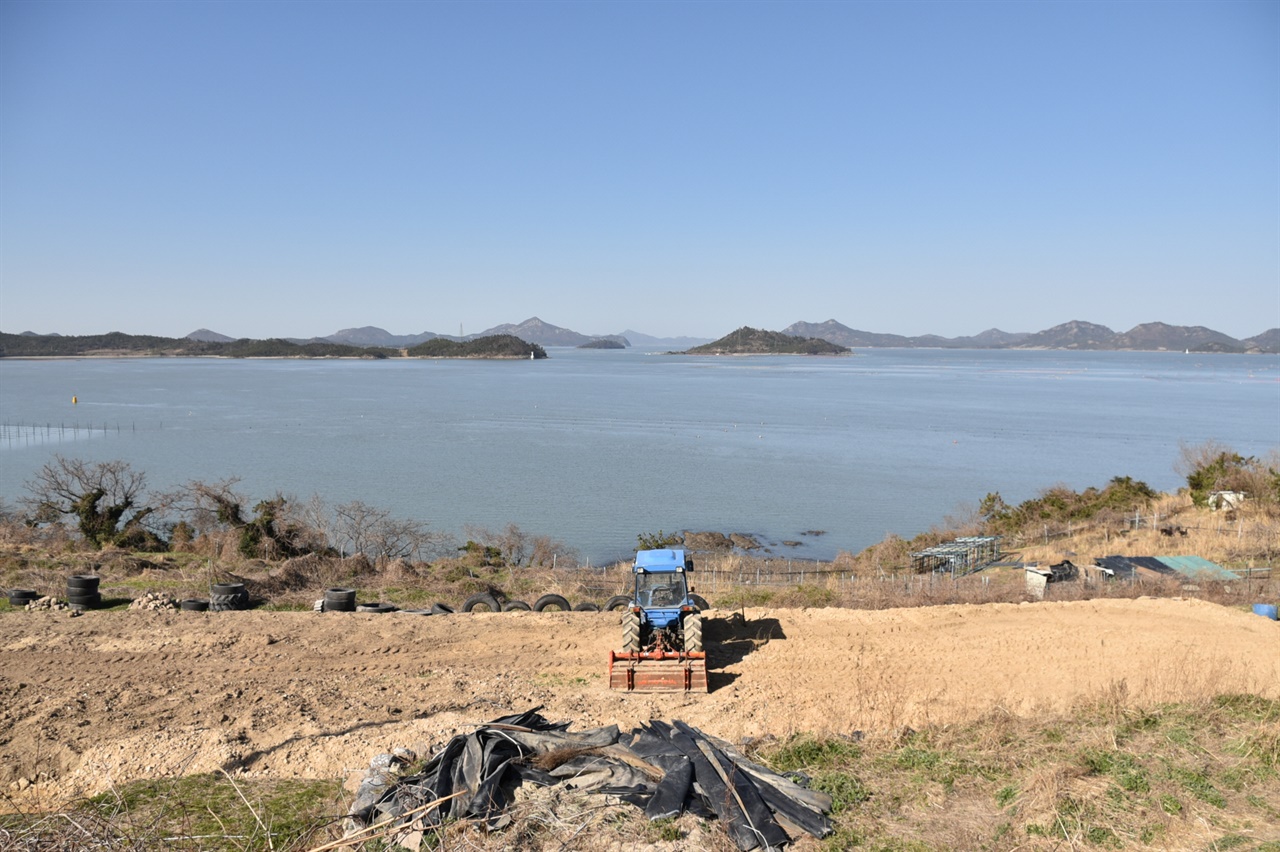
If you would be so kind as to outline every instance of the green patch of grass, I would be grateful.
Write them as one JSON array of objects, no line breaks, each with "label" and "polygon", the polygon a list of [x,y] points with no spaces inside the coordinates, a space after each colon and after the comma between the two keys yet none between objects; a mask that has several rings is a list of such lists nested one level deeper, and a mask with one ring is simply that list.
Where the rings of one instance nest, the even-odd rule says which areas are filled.
[{"label": "green patch of grass", "polygon": [[1280,807],[1261,796],[1251,794],[1246,797],[1246,801],[1249,805],[1262,811],[1267,814],[1268,818],[1274,821],[1280,822]]},{"label": "green patch of grass", "polygon": [[1146,792],[1151,789],[1146,772],[1133,756],[1122,752],[1091,749],[1081,754],[1081,764],[1094,774],[1104,775],[1113,779],[1120,788],[1128,792]]},{"label": "green patch of grass", "polygon": [[843,768],[851,765],[862,757],[862,749],[855,743],[843,739],[800,736],[792,739],[768,753],[766,757],[769,766],[778,772],[786,772],[807,769]]},{"label": "green patch of grass", "polygon": [[1172,815],[1177,815],[1183,812],[1183,804],[1177,797],[1170,794],[1164,794],[1159,797],[1159,804],[1162,811],[1167,814]]},{"label": "green patch of grass", "polygon": [[961,778],[975,777],[990,781],[998,780],[1005,773],[982,760],[960,753],[919,746],[913,743],[921,738],[917,737],[900,747],[886,758],[892,767],[909,772],[916,781],[930,781],[942,784],[948,791]]},{"label": "green patch of grass", "polygon": [[1225,694],[1214,697],[1213,702],[1214,706],[1227,712],[1235,717],[1255,720],[1274,719],[1280,718],[1280,701],[1269,699],[1259,695],[1247,694]]},{"label": "green patch of grass", "polygon": [[872,796],[870,789],[855,775],[849,772],[829,771],[818,773],[813,779],[811,786],[831,796],[833,802],[832,813],[837,816],[850,808],[870,800]]},{"label": "green patch of grass", "polygon": [[1137,714],[1132,718],[1127,719],[1115,727],[1115,741],[1119,744],[1129,741],[1136,735],[1156,729],[1161,725],[1162,720],[1160,714],[1150,711]]},{"label": "green patch of grass", "polygon": [[1116,848],[1120,848],[1122,845],[1120,838],[1112,829],[1103,827],[1094,826],[1087,829],[1084,834],[1086,841],[1092,845]]},{"label": "green patch of grass", "polygon": [[1218,808],[1226,808],[1227,802],[1223,795],[1211,781],[1207,774],[1199,771],[1180,767],[1171,767],[1170,772],[1171,778],[1181,785],[1184,789],[1196,798]]},{"label": "green patch of grass", "polygon": [[341,811],[339,782],[306,780],[233,780],[224,775],[205,774],[173,779],[137,781],[88,799],[82,807],[97,817],[109,820],[116,829],[126,834],[143,832],[169,849],[236,850],[251,848],[284,848],[309,838],[319,827],[332,822]]},{"label": "green patch of grass", "polygon": [[1010,805],[1016,798],[1018,794],[1018,789],[1016,785],[1006,785],[996,792],[995,797],[996,802],[999,807],[1004,808]]},{"label": "green patch of grass", "polygon": [[649,843],[674,842],[680,840],[683,834],[677,822],[671,818],[664,818],[647,823],[646,838]]}]

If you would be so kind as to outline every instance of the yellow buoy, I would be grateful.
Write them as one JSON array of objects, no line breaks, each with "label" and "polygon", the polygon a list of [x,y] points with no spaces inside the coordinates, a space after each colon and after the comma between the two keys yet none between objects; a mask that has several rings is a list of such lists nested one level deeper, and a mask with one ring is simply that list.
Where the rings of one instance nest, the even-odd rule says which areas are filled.
[{"label": "yellow buoy", "polygon": [[78,398],[77,396],[73,396],[72,400],[73,404],[77,404],[78,402]]}]

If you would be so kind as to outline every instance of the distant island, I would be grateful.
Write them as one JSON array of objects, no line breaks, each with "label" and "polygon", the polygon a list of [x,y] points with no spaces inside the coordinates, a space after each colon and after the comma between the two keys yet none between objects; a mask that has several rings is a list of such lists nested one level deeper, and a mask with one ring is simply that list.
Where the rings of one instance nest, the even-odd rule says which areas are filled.
[{"label": "distant island", "polygon": [[497,335],[459,342],[441,339],[430,340],[411,348],[365,347],[316,341],[299,343],[277,338],[262,340],[243,339],[226,341],[134,335],[113,332],[102,335],[74,336],[0,333],[0,357],[212,357],[235,358],[339,358],[380,359],[410,357],[438,358],[545,359],[548,355],[543,347],[509,335]]},{"label": "distant island", "polygon": [[819,338],[794,336],[780,332],[767,331],[744,326],[724,337],[710,343],[688,349],[683,354],[707,355],[780,354],[807,355],[840,355],[850,353],[851,349]]},{"label": "distant island", "polygon": [[[306,338],[236,339],[202,327],[181,339],[118,333],[81,336],[0,332],[0,357],[137,356],[351,358],[437,357],[487,357],[540,358],[536,351],[485,354],[445,346],[431,351],[456,353],[423,355],[415,348],[432,340],[464,344],[490,338],[512,337],[530,346],[612,349],[637,345],[650,349],[684,349],[702,355],[701,347],[735,346],[730,340],[737,331],[717,341],[690,337],[658,338],[631,330],[616,334],[587,335],[531,318],[521,323],[500,325],[475,335],[447,335],[428,332],[399,336],[374,326],[344,329],[326,337]],[[862,331],[830,319],[821,323],[797,322],[771,334],[800,339],[816,339],[838,347],[865,348],[1020,349],[1148,351],[1207,353],[1280,353],[1280,327],[1241,340],[1202,326],[1178,326],[1157,322],[1140,324],[1126,332],[1116,332],[1105,326],[1082,321],[1070,321],[1036,333],[1008,332],[993,328],[976,335],[951,338],[936,335],[908,336]],[[750,345],[787,347],[792,344],[758,342]],[[759,349],[780,353],[784,349]]]},{"label": "distant island", "polygon": [[438,338],[424,342],[405,351],[405,357],[456,358],[503,358],[544,359],[548,357],[544,348],[537,344],[529,343],[509,334],[500,334],[461,342]]}]

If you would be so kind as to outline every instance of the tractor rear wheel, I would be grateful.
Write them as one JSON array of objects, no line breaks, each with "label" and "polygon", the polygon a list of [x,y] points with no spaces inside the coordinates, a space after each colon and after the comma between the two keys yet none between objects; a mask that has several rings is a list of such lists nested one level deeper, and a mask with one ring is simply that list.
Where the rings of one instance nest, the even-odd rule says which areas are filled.
[{"label": "tractor rear wheel", "polygon": [[691,653],[703,651],[702,634],[702,619],[700,613],[692,613],[686,616],[683,626],[683,642],[685,651]]},{"label": "tractor rear wheel", "polygon": [[623,614],[622,624],[623,644],[622,650],[627,653],[638,653],[640,649],[640,639],[641,627],[639,614],[629,610]]}]

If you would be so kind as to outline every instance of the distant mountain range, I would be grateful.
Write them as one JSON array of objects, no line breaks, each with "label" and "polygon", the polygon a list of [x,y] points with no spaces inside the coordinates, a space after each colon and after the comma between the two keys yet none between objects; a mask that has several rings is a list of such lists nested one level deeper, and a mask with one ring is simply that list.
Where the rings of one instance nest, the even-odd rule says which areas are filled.
[{"label": "distant mountain range", "polygon": [[[1159,322],[1145,323],[1120,334],[1103,325],[1074,320],[1040,332],[1007,332],[994,328],[972,336],[949,338],[935,335],[909,336],[856,330],[831,319],[821,323],[795,322],[780,333],[796,337],[820,339],[849,348],[1049,349],[1280,353],[1280,328],[1274,328],[1252,337],[1241,340],[1201,326],[1175,326]],[[503,324],[469,336],[450,336],[427,331],[411,335],[396,335],[374,326],[344,329],[326,337],[289,340],[295,343],[335,343],[364,347],[408,348],[437,337],[462,342],[506,333],[536,345],[574,347],[600,340],[613,340],[625,346],[658,347],[685,349],[709,343],[710,339],[689,337],[659,338],[629,329],[613,335],[588,335],[556,326],[534,317],[517,324]],[[208,342],[228,342],[233,339],[204,328],[187,335],[190,339]]]},{"label": "distant mountain range", "polygon": [[[535,316],[517,324],[504,324],[473,334],[458,336],[425,331],[417,334],[397,335],[375,326],[342,329],[325,337],[303,338],[284,338],[295,344],[320,343],[333,343],[364,347],[409,348],[433,339],[444,339],[459,342],[466,342],[485,337],[512,335],[529,343],[544,346],[578,347],[597,341],[613,341],[627,348],[633,345],[684,348],[708,342],[709,338],[674,337],[660,338],[628,330],[617,334],[588,335],[547,323]],[[230,342],[234,339],[202,327],[186,335],[188,339],[204,342]]]},{"label": "distant mountain range", "polygon": [[[1106,326],[1080,321],[1071,321],[1040,332],[1007,332],[994,328],[976,335],[948,338],[936,335],[907,336],[856,330],[831,319],[821,323],[795,322],[780,333],[800,338],[815,338],[852,348],[1051,349],[1219,352],[1240,353],[1280,353],[1280,328],[1273,328],[1243,340],[1200,326],[1177,326],[1158,322],[1144,323],[1124,332],[1116,332]],[[613,341],[622,345],[673,350],[688,349],[711,342],[709,338],[677,337],[656,337],[629,329],[614,335],[589,335],[553,325],[534,317],[517,324],[503,324],[472,335],[458,336],[425,332],[400,336],[374,326],[343,329],[326,337],[287,339],[293,344],[336,344],[365,348],[407,349],[437,338],[466,343],[484,337],[508,334],[537,346],[576,347],[596,341]],[[236,339],[202,327],[185,338],[204,343],[230,343]],[[28,330],[22,336],[37,336]]]},{"label": "distant mountain range", "polygon": [[849,347],[1004,349],[1132,350],[1139,351],[1244,352],[1280,353],[1280,328],[1274,328],[1243,341],[1201,326],[1174,326],[1159,322],[1141,324],[1126,332],[1118,333],[1105,326],[1081,321],[1071,321],[1037,333],[1012,333],[991,329],[974,336],[947,338],[934,335],[908,337],[855,330],[832,320],[821,323],[796,322],[782,332],[800,337],[817,337]]}]

